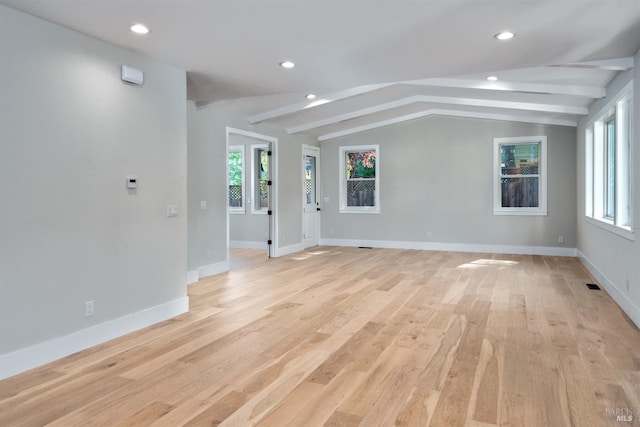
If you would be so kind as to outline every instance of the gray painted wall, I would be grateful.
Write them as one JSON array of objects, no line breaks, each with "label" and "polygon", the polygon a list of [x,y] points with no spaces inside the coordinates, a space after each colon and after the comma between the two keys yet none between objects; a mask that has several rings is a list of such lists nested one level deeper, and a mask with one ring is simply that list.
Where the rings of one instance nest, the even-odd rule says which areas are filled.
[{"label": "gray painted wall", "polygon": [[[607,87],[607,97],[596,102],[591,106],[589,116],[580,121],[577,133],[578,197],[577,209],[578,248],[581,257],[585,259],[602,284],[608,287],[608,291],[636,323],[640,326],[640,270],[638,266],[640,258],[640,244],[637,239],[640,222],[640,183],[638,179],[640,168],[640,151],[638,144],[640,140],[640,69],[637,65],[632,71],[622,73]],[[584,212],[585,194],[584,142],[585,126],[598,115],[600,111],[629,81],[633,81],[632,169],[634,173],[632,194],[633,218],[635,241],[631,241],[592,224],[586,221]],[[640,64],[640,52],[635,57],[635,64]],[[625,289],[627,280],[629,280],[629,290]]]},{"label": "gray painted wall", "polygon": [[[4,7],[0,8],[0,148],[0,352],[4,354],[156,306],[186,297],[186,80],[184,71],[147,59],[128,51]],[[145,71],[145,86],[137,87],[123,84],[120,80],[120,64],[129,64]],[[125,179],[134,174],[140,182],[138,191],[127,191]],[[166,204],[179,204],[181,211],[178,217],[166,218]],[[84,317],[84,303],[94,299],[95,316]]]},{"label": "gray painted wall", "polygon": [[[301,172],[302,152],[302,144],[317,145],[311,138],[305,135],[289,135],[282,129],[264,125],[250,125],[246,118],[208,108],[197,110],[190,102],[189,113],[188,163],[189,177],[188,185],[189,225],[188,263],[190,272],[204,266],[226,262],[227,191],[226,182],[226,128],[228,127],[278,138],[276,160],[276,176],[273,178],[278,180],[278,194],[275,208],[278,237],[278,249],[289,250],[302,243],[302,176]],[[199,209],[201,199],[207,201],[208,209],[204,210]]]},{"label": "gray painted wall", "polygon": [[[575,183],[575,129],[570,127],[443,117],[430,117],[348,136],[325,142],[321,146],[322,164],[323,196],[329,198],[329,203],[324,203],[322,214],[322,238],[327,239],[379,240],[402,242],[426,242],[426,232],[432,232],[432,242],[469,244],[561,247],[576,248],[575,216],[576,212]],[[493,137],[548,135],[548,216],[541,217],[521,216],[493,216]],[[338,213],[338,147],[342,146],[380,144],[380,158],[381,214]],[[558,244],[558,235],[564,235],[565,245]]]}]

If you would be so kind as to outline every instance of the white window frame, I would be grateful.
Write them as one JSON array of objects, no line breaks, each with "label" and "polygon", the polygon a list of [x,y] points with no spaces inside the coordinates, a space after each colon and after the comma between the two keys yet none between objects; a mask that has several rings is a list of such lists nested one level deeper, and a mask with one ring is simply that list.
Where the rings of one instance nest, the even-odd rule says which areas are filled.
[{"label": "white window frame", "polygon": [[[543,135],[538,136],[510,137],[498,138],[494,138],[493,162],[494,206],[493,211],[494,215],[504,215],[545,216],[548,214],[547,209],[547,137]],[[505,145],[517,145],[532,144],[538,142],[540,147],[538,155],[538,186],[538,207],[502,207],[502,188],[501,184],[502,174],[500,146]]]},{"label": "white window frame", "polygon": [[[265,150],[269,150],[269,144],[251,144],[251,148],[251,213],[254,214],[266,215],[270,207],[260,207],[260,196],[256,190],[259,185],[260,176],[258,172],[258,167],[260,164],[260,160],[256,154],[256,150],[260,149]],[[271,179],[271,171],[269,171],[269,179]],[[269,165],[270,170],[272,165],[270,160]]]},{"label": "white window frame", "polygon": [[230,169],[228,164],[229,160],[229,155],[234,152],[238,152],[241,153],[242,161],[242,175],[241,186],[242,196],[241,200],[242,202],[241,207],[235,207],[229,206],[229,213],[234,214],[245,214],[246,212],[245,202],[246,198],[246,194],[245,190],[246,186],[246,162],[245,149],[244,145],[232,145],[234,146],[229,146],[227,158],[227,201],[229,197],[229,178],[228,178]]},{"label": "white window frame", "polygon": [[[633,133],[632,95],[633,89],[631,81],[621,90],[595,115],[595,119],[588,123],[585,130],[585,215],[587,222],[632,241],[635,240],[632,221],[633,215],[633,161],[633,145],[631,140]],[[606,203],[607,191],[607,148],[606,123],[615,118],[615,192],[614,196],[615,204],[613,215],[607,211]]]},{"label": "white window frame", "polygon": [[[355,213],[380,214],[380,152],[379,145],[361,145],[357,146],[339,146],[339,213]],[[347,206],[347,193],[346,189],[347,185],[346,170],[346,154],[349,152],[365,152],[368,151],[376,151],[375,174],[374,206]]]}]

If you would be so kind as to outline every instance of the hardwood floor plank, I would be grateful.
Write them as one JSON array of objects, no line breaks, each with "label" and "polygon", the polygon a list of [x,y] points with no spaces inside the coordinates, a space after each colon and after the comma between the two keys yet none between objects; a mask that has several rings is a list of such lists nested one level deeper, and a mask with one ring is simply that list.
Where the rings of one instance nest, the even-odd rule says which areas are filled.
[{"label": "hardwood floor plank", "polygon": [[[0,382],[0,426],[177,426],[181,425],[262,426],[466,426],[470,427],[513,426],[538,427],[640,425],[640,331],[604,291],[589,291],[583,283],[595,281],[576,259],[563,257],[332,247],[318,247],[280,258],[267,258],[264,251],[234,250],[230,272],[209,277],[189,286],[190,312]],[[623,413],[634,417],[622,423],[616,418]]]}]

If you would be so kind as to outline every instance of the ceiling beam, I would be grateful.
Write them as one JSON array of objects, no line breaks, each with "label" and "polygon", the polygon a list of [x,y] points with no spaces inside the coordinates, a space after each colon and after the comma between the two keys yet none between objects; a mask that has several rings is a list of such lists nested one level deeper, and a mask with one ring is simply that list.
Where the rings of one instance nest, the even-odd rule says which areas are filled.
[{"label": "ceiling beam", "polygon": [[317,139],[321,142],[365,131],[433,115],[439,115],[453,117],[473,118],[494,120],[554,125],[577,127],[577,121],[569,120],[563,120],[531,116],[520,116],[511,114],[498,114],[455,110],[439,109],[429,109],[426,110],[368,124],[325,134],[318,136]]},{"label": "ceiling beam", "polygon": [[324,95],[312,101],[306,101],[289,105],[272,110],[257,114],[248,118],[249,122],[253,124],[294,113],[331,102],[340,100],[377,90],[395,84],[393,83],[386,83],[384,84],[377,84],[361,86],[340,91]]},{"label": "ceiling beam", "polygon": [[425,79],[402,82],[403,84],[425,86],[445,87],[471,89],[478,89],[500,91],[512,91],[536,94],[567,95],[585,97],[596,99],[606,97],[606,89],[601,87],[591,86],[579,86],[548,84],[511,82],[504,81],[494,82],[460,79],[437,78]]},{"label": "ceiling beam", "polygon": [[548,113],[556,113],[578,115],[584,115],[588,114],[588,108],[553,104],[544,104],[513,101],[504,101],[470,98],[436,96],[422,95],[415,95],[375,106],[338,115],[292,127],[285,129],[290,134],[307,131],[313,129],[368,115],[419,102],[491,108],[510,109],[533,111]]},{"label": "ceiling beam", "polygon": [[590,69],[597,69],[609,71],[626,71],[634,68],[634,57],[622,57],[624,58],[619,58],[604,60],[591,61],[576,63],[563,64],[551,65],[554,67],[581,68]]}]

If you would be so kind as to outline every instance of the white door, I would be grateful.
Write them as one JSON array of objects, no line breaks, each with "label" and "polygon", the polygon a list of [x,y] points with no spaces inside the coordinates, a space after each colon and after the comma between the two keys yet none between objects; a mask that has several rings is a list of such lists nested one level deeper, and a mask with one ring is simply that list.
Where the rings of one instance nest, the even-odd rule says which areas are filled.
[{"label": "white door", "polygon": [[303,157],[302,161],[303,179],[303,243],[305,248],[317,246],[319,241],[320,227],[319,181],[318,175],[320,156],[319,148],[310,146],[303,146]]}]

